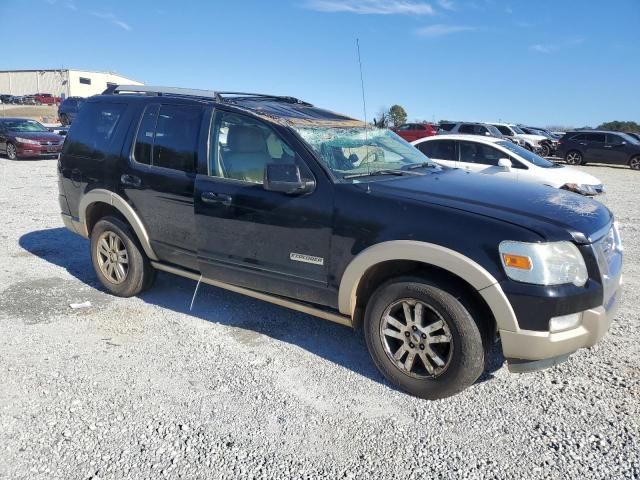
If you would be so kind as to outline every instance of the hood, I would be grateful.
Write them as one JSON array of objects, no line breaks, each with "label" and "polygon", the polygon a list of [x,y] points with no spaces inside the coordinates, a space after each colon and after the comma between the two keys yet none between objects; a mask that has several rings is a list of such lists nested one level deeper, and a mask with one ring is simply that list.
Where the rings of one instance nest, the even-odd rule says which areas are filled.
[{"label": "hood", "polygon": [[64,141],[64,137],[58,134],[51,132],[10,132],[13,137],[18,137],[37,141],[48,142],[60,142]]},{"label": "hood", "polygon": [[547,138],[541,135],[525,134],[516,134],[515,136],[522,139],[531,141],[537,143],[541,141],[548,140]]},{"label": "hood", "polygon": [[596,177],[583,171],[570,167],[561,166],[561,168],[544,169],[553,172],[558,187],[568,183],[592,185],[602,185],[602,181]]},{"label": "hood", "polygon": [[547,240],[575,239],[580,242],[584,237],[588,238],[611,222],[613,216],[606,207],[594,199],[551,187],[492,177],[456,169],[446,169],[424,175],[398,177],[392,180],[373,182],[368,184],[373,194],[403,197],[411,200],[463,210],[483,215],[524,227],[537,233]]}]

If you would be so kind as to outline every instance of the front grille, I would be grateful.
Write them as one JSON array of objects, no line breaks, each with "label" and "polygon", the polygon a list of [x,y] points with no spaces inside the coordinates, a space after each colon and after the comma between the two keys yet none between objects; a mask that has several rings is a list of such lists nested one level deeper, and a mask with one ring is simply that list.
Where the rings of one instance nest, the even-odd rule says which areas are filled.
[{"label": "front grille", "polygon": [[45,141],[41,141],[40,144],[42,146],[58,146],[63,142]]},{"label": "front grille", "polygon": [[616,292],[620,284],[623,259],[623,250],[619,233],[617,226],[614,224],[604,237],[595,242],[593,246],[600,272],[603,288],[603,295],[604,305],[607,306]]}]

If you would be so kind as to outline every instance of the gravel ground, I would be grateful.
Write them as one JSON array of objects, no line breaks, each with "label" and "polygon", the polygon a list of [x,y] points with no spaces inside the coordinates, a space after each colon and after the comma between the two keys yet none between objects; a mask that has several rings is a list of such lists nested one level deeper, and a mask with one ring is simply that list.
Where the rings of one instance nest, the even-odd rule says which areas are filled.
[{"label": "gravel ground", "polygon": [[[625,302],[607,337],[597,347],[574,354],[568,362],[550,370],[524,375],[509,374],[497,350],[492,357],[493,366],[474,386],[453,398],[430,402],[415,399],[391,388],[371,364],[360,332],[211,287],[202,286],[192,313],[188,309],[195,282],[161,273],[154,288],[138,298],[120,299],[105,294],[95,281],[86,241],[62,229],[58,213],[55,160],[11,162],[0,158],[0,462],[0,479],[312,478],[582,478],[587,479],[640,478],[639,282],[640,217],[637,173],[624,168],[584,167],[603,180],[609,190],[603,201],[613,209],[622,225],[626,251]],[[90,308],[72,309],[70,303],[90,301]]]}]

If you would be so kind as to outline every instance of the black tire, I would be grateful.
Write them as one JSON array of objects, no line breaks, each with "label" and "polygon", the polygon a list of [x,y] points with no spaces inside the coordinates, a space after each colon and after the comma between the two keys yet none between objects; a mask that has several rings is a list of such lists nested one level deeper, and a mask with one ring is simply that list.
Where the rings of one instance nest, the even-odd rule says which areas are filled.
[{"label": "black tire", "polygon": [[640,156],[635,156],[630,159],[629,164],[630,168],[634,170],[640,170]]},{"label": "black tire", "polygon": [[550,146],[546,143],[543,143],[541,146],[542,150],[541,152],[541,156],[546,157],[547,157],[551,156],[552,150]]},{"label": "black tire", "polygon": [[66,114],[62,114],[61,116],[60,114],[60,119],[61,125],[65,127],[70,125],[70,123],[67,115]]},{"label": "black tire", "polygon": [[[458,393],[470,386],[483,372],[485,351],[481,332],[469,311],[454,295],[424,280],[415,278],[399,278],[381,285],[371,297],[366,309],[364,329],[367,346],[376,366],[388,380],[406,392],[420,398],[433,400],[448,397]],[[429,316],[425,322],[433,322],[422,326],[422,330],[407,326],[406,331],[400,331],[400,338],[386,336],[382,333],[390,330],[387,318],[399,302],[403,304],[412,301],[423,304],[421,317]],[[431,372],[424,368],[427,351],[423,347],[430,349],[443,348],[437,352],[442,360],[446,359],[446,363],[439,372]],[[437,333],[437,338],[449,338],[450,343],[432,342],[419,338],[428,338],[421,332],[442,321],[448,327]],[[400,368],[391,357],[393,349],[388,345],[392,340],[399,346],[395,354],[404,349],[398,361],[406,366],[411,352],[416,352],[413,356],[421,361],[416,360],[411,364],[416,371]],[[411,316],[415,320],[417,315],[414,304]],[[411,343],[414,341],[423,342],[428,345]],[[414,338],[411,328],[418,335]]]},{"label": "black tire", "polygon": [[[128,224],[116,217],[108,216],[98,221],[91,232],[91,257],[95,272],[102,284],[111,294],[122,297],[132,297],[151,287],[155,279],[156,272],[143,250],[135,234]],[[99,244],[104,239],[109,243],[110,235],[115,235],[120,241],[117,251],[122,251],[122,246],[126,252],[127,264],[124,278],[118,279],[110,277],[107,273],[108,267],[105,267],[105,255],[99,254]],[[116,253],[115,257],[120,257]]]},{"label": "black tire", "polygon": [[17,150],[14,144],[10,142],[7,142],[6,147],[6,154],[8,159],[11,160],[17,160],[18,158],[17,154]]},{"label": "black tire", "polygon": [[580,151],[575,150],[573,150],[566,153],[565,157],[565,161],[568,165],[572,165],[575,166],[584,164],[584,158]]}]

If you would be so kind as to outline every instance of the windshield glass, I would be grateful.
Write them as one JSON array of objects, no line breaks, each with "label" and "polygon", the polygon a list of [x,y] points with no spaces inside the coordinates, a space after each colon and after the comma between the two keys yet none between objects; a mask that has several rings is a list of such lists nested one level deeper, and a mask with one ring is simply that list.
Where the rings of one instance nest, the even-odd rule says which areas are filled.
[{"label": "windshield glass", "polygon": [[486,127],[490,132],[493,135],[491,136],[499,137],[503,137],[503,135],[495,126],[491,125],[486,125]]},{"label": "windshield glass", "polygon": [[3,122],[3,124],[7,129],[12,132],[20,132],[24,133],[31,132],[48,132],[48,129],[38,122],[31,120],[8,120]]},{"label": "windshield glass", "polygon": [[517,126],[513,125],[514,126],[510,126],[513,131],[517,134],[524,134],[525,132]]},{"label": "windshield glass", "polygon": [[530,163],[542,168],[558,168],[562,167],[562,166],[547,160],[528,150],[519,146],[508,141],[501,141],[496,144],[503,147],[516,154]]},{"label": "windshield glass", "polygon": [[418,166],[422,164],[434,168],[440,168],[420,151],[389,130],[370,128],[304,127],[294,127],[295,131],[304,139],[319,156],[328,168],[338,177],[342,179],[355,175],[364,174],[387,170],[408,170],[413,166]]}]

